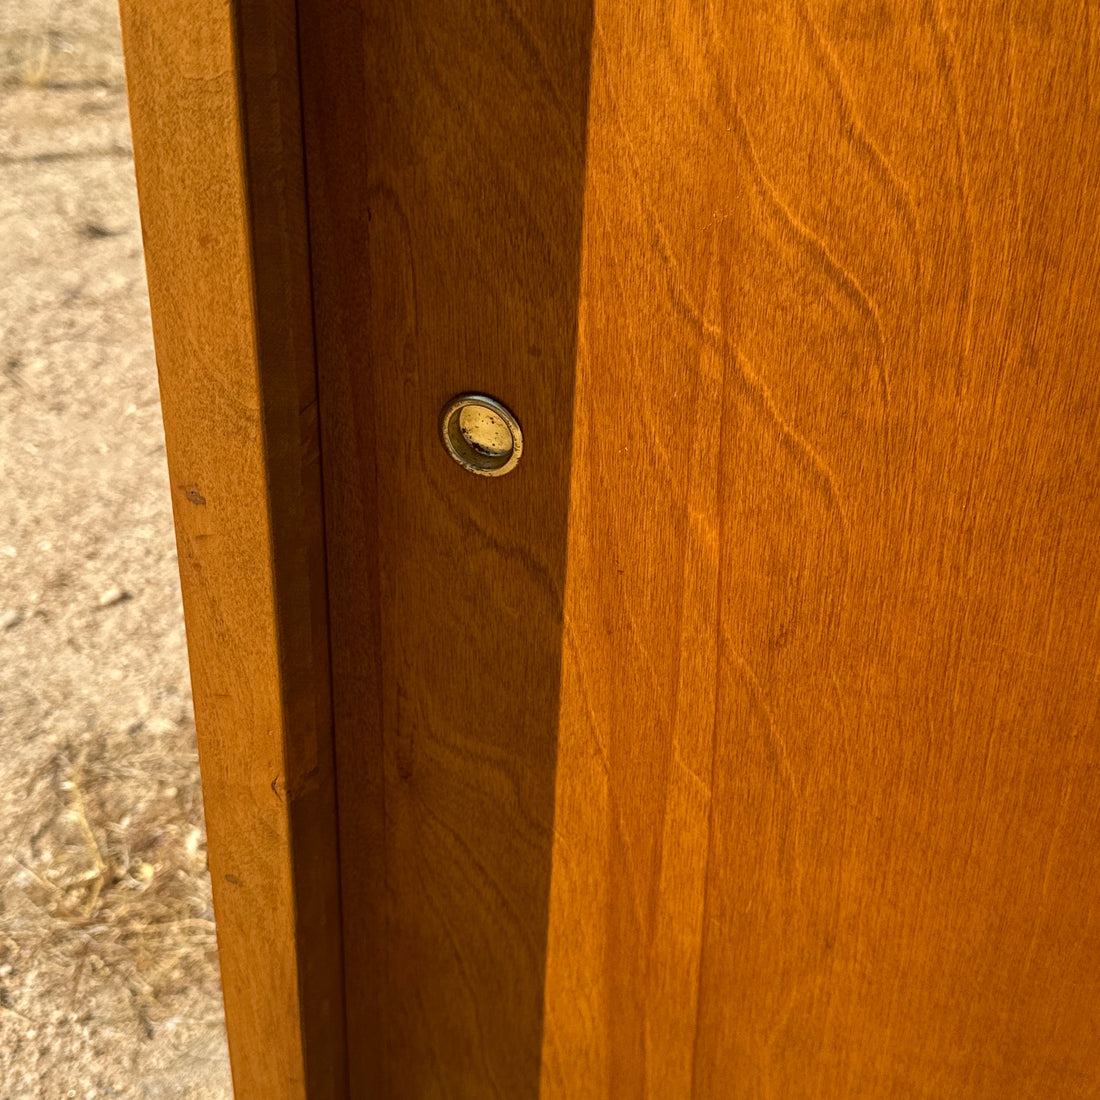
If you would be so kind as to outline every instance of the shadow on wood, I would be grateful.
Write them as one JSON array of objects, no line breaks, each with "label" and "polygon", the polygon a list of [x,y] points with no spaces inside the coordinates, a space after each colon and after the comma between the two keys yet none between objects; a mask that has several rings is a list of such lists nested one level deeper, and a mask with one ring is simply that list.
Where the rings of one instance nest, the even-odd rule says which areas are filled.
[{"label": "shadow on wood", "polygon": [[[486,7],[437,0],[326,5],[306,0],[300,10],[331,615],[352,1095],[538,1095],[553,814],[592,0],[525,0]],[[496,480],[472,476],[449,459],[438,438],[437,418],[447,399],[466,389],[492,394],[515,412],[523,426],[526,452],[517,470]]]}]

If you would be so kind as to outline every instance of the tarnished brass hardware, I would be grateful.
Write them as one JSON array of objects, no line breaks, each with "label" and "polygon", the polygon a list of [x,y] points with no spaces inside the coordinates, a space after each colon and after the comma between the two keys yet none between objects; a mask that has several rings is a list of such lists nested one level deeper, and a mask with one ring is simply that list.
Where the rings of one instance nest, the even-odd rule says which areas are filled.
[{"label": "tarnished brass hardware", "polygon": [[509,472],[518,464],[523,450],[522,430],[515,416],[495,399],[482,394],[466,393],[453,398],[443,410],[440,422],[442,441],[450,456],[467,471],[483,476],[499,476]]}]

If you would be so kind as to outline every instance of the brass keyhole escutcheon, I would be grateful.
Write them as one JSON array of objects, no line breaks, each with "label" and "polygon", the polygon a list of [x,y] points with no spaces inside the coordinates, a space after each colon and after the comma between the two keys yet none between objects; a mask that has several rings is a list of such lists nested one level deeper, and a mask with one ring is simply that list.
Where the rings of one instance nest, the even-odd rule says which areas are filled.
[{"label": "brass keyhole escutcheon", "polygon": [[467,393],[453,398],[444,408],[440,419],[442,441],[450,456],[466,470],[479,475],[493,477],[508,473],[518,464],[523,448],[522,430],[515,416],[502,404],[487,395]]}]

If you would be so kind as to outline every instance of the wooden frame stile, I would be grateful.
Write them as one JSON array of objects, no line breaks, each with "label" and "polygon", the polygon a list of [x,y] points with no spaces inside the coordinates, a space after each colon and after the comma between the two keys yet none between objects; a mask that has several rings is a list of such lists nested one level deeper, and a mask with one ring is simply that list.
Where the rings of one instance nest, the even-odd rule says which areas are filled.
[{"label": "wooden frame stile", "polygon": [[187,626],[229,1042],[237,1097],[328,1099],[346,1094],[339,890],[320,466],[294,0],[121,0],[134,147]]}]

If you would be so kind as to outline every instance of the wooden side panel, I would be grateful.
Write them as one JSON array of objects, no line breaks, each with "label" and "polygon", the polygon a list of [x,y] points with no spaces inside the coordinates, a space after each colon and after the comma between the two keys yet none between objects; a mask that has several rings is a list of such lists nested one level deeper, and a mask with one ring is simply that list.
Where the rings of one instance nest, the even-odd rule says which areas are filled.
[{"label": "wooden side panel", "polygon": [[[330,580],[352,1093],[363,1097],[532,1097],[538,1093],[551,847],[581,227],[590,15],[590,0],[513,0],[485,5],[449,0],[357,0],[339,5],[302,0],[301,29]],[[526,444],[519,468],[499,480],[475,477],[451,461],[438,439],[438,415],[451,396],[470,389],[494,395],[519,416]]]},{"label": "wooden side panel", "polygon": [[895,3],[812,0],[596,2],[543,1068],[544,1097],[1093,1097],[1100,1089],[1100,432],[1100,14],[1094,4]]},{"label": "wooden side panel", "polygon": [[150,4],[122,0],[122,11],[137,174],[178,541],[228,1031],[237,1097],[325,1099],[345,1094],[339,907],[318,439],[293,3],[172,0]]}]

